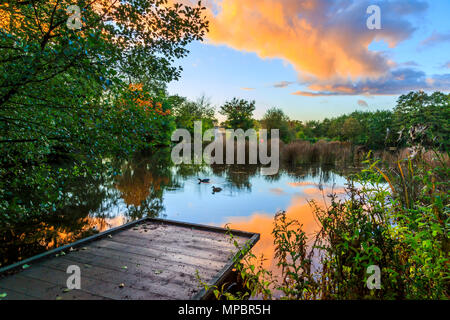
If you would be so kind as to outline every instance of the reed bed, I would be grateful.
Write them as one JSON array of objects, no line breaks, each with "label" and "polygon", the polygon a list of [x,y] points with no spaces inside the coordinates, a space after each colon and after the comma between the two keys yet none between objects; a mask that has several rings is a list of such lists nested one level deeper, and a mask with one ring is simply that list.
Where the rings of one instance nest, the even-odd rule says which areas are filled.
[{"label": "reed bed", "polygon": [[283,162],[290,165],[296,165],[318,163],[328,165],[332,165],[350,163],[354,160],[354,151],[350,143],[335,141],[328,142],[323,140],[321,140],[313,144],[307,141],[298,140],[287,144],[282,144],[280,147],[280,156]]},{"label": "reed bed", "polygon": [[352,146],[350,142],[329,141],[321,140],[313,144],[307,141],[302,140],[298,140],[287,144],[280,143],[280,155],[281,159],[285,164],[292,165],[317,164],[330,165],[345,165],[358,164],[367,159],[369,152],[371,160],[380,160],[386,167],[396,166],[399,161],[415,158],[425,162],[432,167],[446,165],[450,165],[450,158],[448,153],[438,153],[433,150],[429,150],[413,148],[403,148],[399,149],[371,151],[363,146]]}]

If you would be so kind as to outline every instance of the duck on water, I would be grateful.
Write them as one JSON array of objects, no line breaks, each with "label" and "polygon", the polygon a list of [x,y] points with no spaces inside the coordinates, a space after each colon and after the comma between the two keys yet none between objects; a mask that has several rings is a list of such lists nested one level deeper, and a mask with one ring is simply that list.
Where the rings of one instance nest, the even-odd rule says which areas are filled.
[{"label": "duck on water", "polygon": [[223,188],[212,186],[213,193],[212,191],[213,195],[215,193],[217,193],[223,190],[221,189]]}]

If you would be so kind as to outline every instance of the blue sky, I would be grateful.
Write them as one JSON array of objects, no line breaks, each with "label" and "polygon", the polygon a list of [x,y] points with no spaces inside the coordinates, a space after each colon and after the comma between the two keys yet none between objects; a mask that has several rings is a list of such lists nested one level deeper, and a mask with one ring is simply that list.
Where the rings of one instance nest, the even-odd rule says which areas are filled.
[{"label": "blue sky", "polygon": [[[256,100],[255,118],[260,118],[269,107],[280,107],[293,119],[306,120],[321,119],[360,110],[392,109],[399,94],[422,88],[428,91],[439,90],[448,92],[450,85],[450,24],[448,16],[450,9],[450,1],[444,0],[433,1],[403,0],[380,1],[324,0],[272,0],[279,8],[273,7],[274,20],[267,15],[266,0],[223,0],[218,10],[210,13],[211,32],[203,43],[196,42],[189,45],[190,55],[178,62],[183,68],[181,79],[168,85],[169,92],[194,99],[204,93],[217,106],[234,97]],[[380,5],[382,30],[369,30],[363,27],[369,15],[364,10],[368,4]],[[314,3],[314,8],[299,7],[303,2]],[[275,88],[273,84],[286,82],[287,86]],[[307,51],[313,54],[302,55]],[[362,13],[355,18],[355,13]],[[353,49],[346,51],[347,46]]]}]

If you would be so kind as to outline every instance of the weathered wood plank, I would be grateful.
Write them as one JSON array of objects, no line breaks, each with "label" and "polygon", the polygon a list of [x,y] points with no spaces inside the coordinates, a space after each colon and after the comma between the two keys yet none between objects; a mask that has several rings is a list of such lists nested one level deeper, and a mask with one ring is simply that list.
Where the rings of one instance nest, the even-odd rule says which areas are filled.
[{"label": "weathered wood plank", "polygon": [[[186,247],[193,246],[197,249],[200,247],[204,250],[212,250],[216,252],[226,250],[234,250],[235,248],[234,244],[230,243],[228,236],[224,235],[224,234],[216,236],[215,238],[199,236],[194,235],[197,232],[190,230],[173,230],[163,231],[158,229],[156,230],[151,230],[142,228],[135,228],[126,230],[117,235],[123,236],[128,235],[138,237],[142,239],[147,239],[155,243],[176,243],[182,245],[186,245]],[[246,239],[242,238],[238,238],[238,242],[241,239],[240,244],[244,243]],[[147,232],[142,231],[147,230]]]},{"label": "weathered wood plank", "polygon": [[23,294],[27,296],[32,297],[36,299],[43,299],[50,298],[50,296],[55,297],[59,293],[61,293],[61,289],[57,285],[44,281],[33,279],[27,278],[20,274],[18,274],[13,277],[6,277],[0,280],[0,287],[3,288],[6,293],[10,290],[18,294]]},{"label": "weathered wood plank", "polygon": [[[81,290],[70,290],[76,293],[82,291],[102,298],[123,300],[146,299],[162,300],[171,299],[171,297],[162,295],[129,285],[122,287],[118,287],[122,282],[111,277],[111,271],[103,269],[85,267],[84,265],[81,265]],[[21,274],[22,278],[33,279],[37,281],[43,281],[47,282],[51,289],[49,289],[44,293],[40,291],[42,286],[31,287],[29,293],[34,296],[38,296],[44,299],[56,299],[57,296],[61,296],[66,288],[66,282],[69,275],[61,268],[57,268],[43,264],[39,264],[31,267]]]},{"label": "weathered wood plank", "polygon": [[121,268],[126,265],[128,269],[136,267],[139,270],[168,270],[178,272],[181,277],[196,279],[195,275],[197,271],[202,275],[202,280],[211,279],[220,270],[214,269],[210,269],[198,266],[182,263],[175,264],[171,261],[160,259],[154,259],[139,255],[134,254],[127,252],[121,252],[104,248],[100,249],[92,246],[86,251],[79,251],[75,256],[74,253],[69,253],[66,257],[71,258],[73,254],[76,258],[80,257],[93,258],[97,258],[100,265],[106,265],[117,268]]},{"label": "weathered wood plank", "polygon": [[34,297],[24,293],[15,291],[15,290],[3,287],[0,286],[0,291],[1,293],[5,293],[8,295],[5,297],[1,299],[4,300],[40,300],[40,298],[38,297]]},{"label": "weathered wood plank", "polygon": [[[33,277],[33,273],[30,273],[31,277],[23,274],[19,274],[15,276],[13,281],[9,278],[2,279],[0,282],[0,286],[4,292],[8,293],[7,299],[12,300],[38,300],[42,299],[49,300],[54,300],[58,298],[66,300],[71,300],[78,299],[82,300],[86,299],[93,300],[101,300],[106,298],[80,290],[72,290],[64,293],[66,286],[59,283],[51,282]],[[67,274],[65,274],[65,279],[67,279]],[[53,279],[53,277],[47,279]]]},{"label": "weathered wood plank", "polygon": [[[8,294],[6,299],[160,299],[181,299],[200,298],[208,294],[201,287],[197,277],[197,273],[205,283],[217,284],[232,268],[232,258],[237,252],[224,229],[149,218],[85,239],[75,243],[26,260],[31,266],[25,270],[21,270],[17,273],[0,279],[0,291]],[[81,270],[81,290],[66,290],[66,282],[69,276],[66,272],[68,265],[78,265]],[[252,243],[258,240],[258,235],[236,231],[235,240],[241,245],[252,237]],[[16,269],[22,265],[18,263],[1,271]],[[69,250],[71,246],[79,248],[73,251]],[[65,254],[60,253],[64,250]]]},{"label": "weathered wood plank", "polygon": [[177,277],[176,273],[165,270],[161,273],[149,272],[134,272],[127,269],[119,268],[113,268],[108,266],[100,265],[97,257],[93,259],[87,258],[81,258],[75,254],[70,257],[61,257],[57,259],[52,259],[41,265],[44,267],[50,268],[65,272],[69,265],[78,265],[81,270],[81,277],[82,281],[86,277],[102,282],[108,282],[114,284],[118,287],[122,282],[127,288],[130,287],[138,290],[142,290],[151,295],[161,296],[181,299],[184,297],[188,297],[201,289],[194,286],[194,283],[187,283],[183,277]]},{"label": "weathered wood plank", "polygon": [[[163,237],[169,239],[176,240],[181,237],[185,239],[191,239],[197,241],[205,241],[209,242],[213,241],[217,243],[217,245],[222,245],[234,247],[229,241],[230,237],[224,232],[222,233],[193,228],[183,227],[173,225],[153,224],[148,222],[144,222],[135,226],[123,231],[137,231],[141,232],[145,234],[154,235],[157,237]],[[249,238],[240,236],[236,236],[236,239],[242,243]],[[147,232],[143,231],[147,230]]]},{"label": "weathered wood plank", "polygon": [[169,253],[177,254],[189,257],[210,260],[214,260],[220,262],[227,262],[233,254],[233,250],[229,248],[222,250],[211,248],[212,244],[207,247],[201,247],[189,244],[189,243],[180,241],[174,242],[175,241],[168,242],[164,241],[163,238],[150,239],[144,238],[134,234],[119,234],[108,240],[140,247],[162,251]]},{"label": "weathered wood plank", "polygon": [[112,249],[119,251],[125,251],[138,254],[149,257],[152,257],[156,259],[160,258],[164,258],[173,261],[173,263],[186,263],[203,266],[209,268],[220,269],[225,264],[222,262],[217,262],[212,260],[199,258],[194,257],[182,254],[168,252],[162,251],[155,249],[150,248],[138,247],[128,244],[104,239],[99,241],[94,244],[99,247],[104,247]]}]

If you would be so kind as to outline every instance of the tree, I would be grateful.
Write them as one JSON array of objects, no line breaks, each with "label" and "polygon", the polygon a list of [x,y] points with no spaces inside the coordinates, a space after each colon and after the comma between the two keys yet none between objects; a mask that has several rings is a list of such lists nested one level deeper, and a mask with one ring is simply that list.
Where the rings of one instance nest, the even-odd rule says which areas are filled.
[{"label": "tree", "polygon": [[[208,28],[201,3],[195,6],[183,5],[166,0],[69,0],[30,0],[10,1],[0,3],[0,222],[0,230],[7,230],[14,223],[54,212],[67,202],[58,184],[80,176],[95,174],[105,159],[110,160],[119,153],[129,156],[134,151],[170,142],[170,134],[174,127],[165,90],[166,82],[179,79],[181,68],[173,65],[176,60],[187,55],[186,46],[194,40],[202,40]],[[80,8],[81,22],[80,28],[69,28],[73,15],[66,12],[68,6],[75,4]],[[48,163],[55,160],[55,154],[70,157],[73,170],[64,170]],[[139,85],[139,90],[134,90],[129,84]],[[30,197],[31,190],[40,197]]]},{"label": "tree", "polygon": [[370,113],[367,119],[367,128],[365,131],[367,136],[367,140],[366,145],[371,149],[381,149],[394,143],[393,113],[387,110],[383,110]]},{"label": "tree", "polygon": [[281,109],[277,108],[272,108],[267,110],[263,117],[261,121],[262,128],[267,129],[269,136],[272,129],[279,129],[280,139],[286,143],[290,142],[295,134],[294,132],[290,130],[289,125],[289,118]]},{"label": "tree", "polygon": [[448,150],[450,143],[450,129],[448,123],[450,116],[450,94],[446,94],[439,92],[435,92],[430,95],[422,91],[412,92],[405,95],[400,96],[394,111],[394,120],[397,131],[402,131],[401,138],[406,138],[410,129],[414,127],[421,126],[427,127],[422,138],[424,144],[439,146],[444,150]]},{"label": "tree", "polygon": [[244,130],[244,131],[253,127],[253,121],[252,116],[255,109],[255,101],[249,101],[242,99],[234,98],[231,100],[226,102],[220,109],[219,113],[227,117],[225,124],[227,127],[235,129],[240,128]]},{"label": "tree", "polygon": [[215,122],[217,121],[215,117],[215,109],[208,98],[203,95],[195,101],[189,101],[185,99],[175,106],[174,106],[173,110],[177,127],[178,128],[183,128],[188,129],[192,134],[194,131],[194,121],[202,121],[202,130],[203,132],[214,127]]},{"label": "tree", "polygon": [[318,139],[320,136],[319,131],[320,125],[320,121],[310,120],[312,121],[307,121],[304,125],[303,130],[303,134],[306,138],[306,139],[310,141],[315,141],[317,137]]},{"label": "tree", "polygon": [[169,5],[168,0],[131,0],[126,2],[105,0],[78,1],[82,22],[81,28],[73,30],[67,27],[69,17],[65,9],[74,2],[65,0],[45,1],[9,1],[0,5],[1,22],[0,30],[0,74],[5,75],[0,81],[0,130],[2,154],[20,154],[19,159],[30,158],[34,160],[61,145],[67,150],[89,147],[85,152],[92,152],[95,146],[105,149],[111,144],[121,144],[121,136],[110,137],[107,133],[99,130],[106,128],[115,117],[116,109],[113,103],[127,91],[129,83],[141,83],[155,95],[163,95],[164,83],[179,78],[181,68],[171,65],[176,59],[184,57],[188,52],[185,47],[190,41],[202,39],[208,26],[202,14],[204,9],[201,5],[194,7],[177,4]]},{"label": "tree", "polygon": [[355,142],[356,138],[361,131],[361,126],[359,122],[359,121],[352,117],[348,117],[345,121],[342,127],[342,132],[345,138],[352,142]]}]

